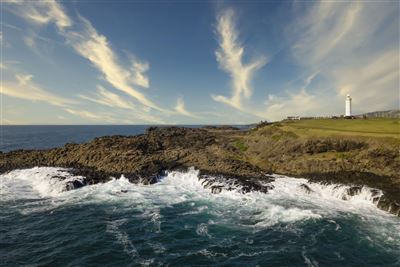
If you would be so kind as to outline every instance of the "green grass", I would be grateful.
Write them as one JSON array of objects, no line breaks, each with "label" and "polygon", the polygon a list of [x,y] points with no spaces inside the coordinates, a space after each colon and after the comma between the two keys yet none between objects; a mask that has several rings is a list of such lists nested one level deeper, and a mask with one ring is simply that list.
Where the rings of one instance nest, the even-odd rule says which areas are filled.
[{"label": "green grass", "polygon": [[324,136],[331,135],[355,135],[360,136],[383,137],[389,137],[400,138],[400,119],[356,119],[352,120],[342,119],[316,119],[314,120],[305,120],[293,121],[282,123],[281,128],[286,131],[292,131],[300,136],[320,135]]},{"label": "green grass", "polygon": [[248,149],[248,146],[242,141],[236,141],[234,144],[235,147],[241,151],[244,152]]}]

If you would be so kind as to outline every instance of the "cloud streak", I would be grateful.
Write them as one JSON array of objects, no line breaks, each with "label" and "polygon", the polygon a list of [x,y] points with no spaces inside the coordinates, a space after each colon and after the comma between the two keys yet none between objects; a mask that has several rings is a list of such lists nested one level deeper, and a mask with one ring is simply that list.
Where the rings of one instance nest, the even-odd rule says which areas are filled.
[{"label": "cloud streak", "polygon": [[149,82],[144,73],[148,68],[148,63],[133,62],[133,67],[131,71],[119,64],[117,56],[111,47],[107,39],[104,35],[99,34],[89,21],[84,18],[80,17],[83,26],[83,30],[79,32],[75,31],[71,31],[64,33],[68,43],[73,47],[78,54],[87,59],[104,75],[104,79],[115,88],[122,91],[136,99],[140,103],[148,107],[161,111],[163,110],[145,96],[145,95],[134,88],[134,84],[144,87],[149,87]]},{"label": "cloud streak", "polygon": [[53,0],[48,1],[40,1],[36,2],[30,1],[23,1],[16,4],[15,13],[27,20],[39,25],[45,25],[53,23],[57,26],[59,34],[65,37],[67,43],[81,56],[89,61],[96,69],[102,73],[104,80],[117,89],[129,95],[135,99],[141,104],[148,107],[160,111],[164,110],[157,105],[144,94],[139,91],[136,87],[148,88],[150,83],[146,73],[149,68],[149,64],[131,57],[131,67],[127,68],[120,63],[117,55],[106,37],[98,32],[88,20],[80,16],[74,24],[65,11],[61,4]]},{"label": "cloud streak", "polygon": [[72,21],[65,12],[62,6],[57,2],[53,0],[49,0],[45,1],[11,1],[12,4],[16,5],[16,8],[13,10],[15,14],[24,18],[38,25],[45,25],[54,22],[59,30],[72,26]]},{"label": "cloud streak", "polygon": [[284,118],[287,116],[303,116],[310,115],[321,108],[320,104],[317,100],[317,96],[309,94],[306,90],[302,89],[297,92],[288,92],[282,97],[274,95],[269,95],[267,100],[265,103],[266,109],[264,114],[271,120],[279,120]]},{"label": "cloud streak", "polygon": [[[353,97],[354,109],[358,112],[363,112],[380,109],[398,108],[399,91],[399,52],[398,47],[399,33],[398,29],[399,19],[397,11],[398,3],[389,3],[381,4],[377,2],[329,2],[323,1],[314,3],[308,10],[305,15],[299,16],[287,30],[291,35],[291,52],[296,62],[304,69],[311,73],[316,72],[326,80],[324,88],[332,88],[331,93],[337,98],[325,104],[341,107],[337,111],[342,112],[342,102],[346,94],[350,93]],[[393,38],[394,31],[397,37]],[[322,111],[327,107],[321,107]]]},{"label": "cloud streak", "polygon": [[107,90],[103,87],[102,86],[98,86],[97,89],[97,93],[94,95],[96,96],[77,95],[81,98],[92,102],[111,107],[135,110],[133,104],[127,101],[118,95]]},{"label": "cloud streak", "polygon": [[[149,123],[149,122],[159,124],[165,124],[165,122],[160,118],[151,114],[149,110],[145,108],[141,109],[130,102],[126,100],[117,94],[110,91],[99,85],[97,88],[97,93],[91,96],[83,95],[77,95],[82,99],[86,100],[102,105],[117,109],[121,109],[128,110],[131,112],[127,117],[134,117],[142,122]],[[126,119],[121,121],[124,123],[132,123],[133,121],[129,119]]]},{"label": "cloud streak", "polygon": [[184,101],[182,97],[181,97],[177,99],[177,103],[174,109],[179,114],[189,117],[197,119],[200,117],[190,112],[186,109]]},{"label": "cloud streak", "polygon": [[61,97],[51,93],[41,88],[36,84],[32,81],[33,77],[32,75],[15,74],[16,81],[12,82],[3,82],[2,94],[17,98],[33,101],[45,102],[52,105],[56,106],[63,107],[76,103],[75,101],[70,99]]},{"label": "cloud streak", "polygon": [[[395,3],[382,4],[369,2],[333,2],[321,1],[308,6],[305,13],[292,15],[296,18],[287,28],[288,38],[291,45],[290,51],[296,64],[301,67],[302,71],[309,74],[300,88],[291,88],[281,95],[270,95],[265,103],[267,108],[261,113],[269,119],[280,119],[290,115],[299,115],[303,116],[314,115],[338,115],[344,113],[344,100],[347,93],[351,94],[353,99],[353,109],[357,113],[394,108],[399,106],[399,63],[398,40],[399,36],[398,27],[399,20]],[[314,80],[317,76],[321,78],[322,82],[314,84]],[[393,31],[397,33],[397,38],[393,38]],[[302,5],[305,3],[299,2],[294,5]]]},{"label": "cloud streak", "polygon": [[229,74],[231,78],[232,88],[232,95],[229,97],[218,95],[212,95],[212,98],[216,101],[224,103],[240,110],[244,110],[243,103],[243,98],[250,98],[253,90],[251,86],[252,77],[256,71],[266,64],[266,59],[262,57],[247,64],[243,62],[244,48],[240,43],[238,33],[235,27],[234,18],[234,11],[231,9],[227,9],[220,13],[217,18],[217,23],[216,32],[219,44],[219,48],[215,51],[216,58],[220,68]]},{"label": "cloud streak", "polygon": [[80,109],[80,110],[69,108],[65,108],[64,110],[69,113],[83,118],[96,121],[109,122],[115,122],[115,118],[114,120],[110,115],[99,114]]}]

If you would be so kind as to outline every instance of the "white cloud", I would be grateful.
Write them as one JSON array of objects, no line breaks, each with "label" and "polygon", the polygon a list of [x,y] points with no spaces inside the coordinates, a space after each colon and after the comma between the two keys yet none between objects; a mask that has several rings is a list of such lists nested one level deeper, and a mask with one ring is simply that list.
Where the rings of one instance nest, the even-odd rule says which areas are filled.
[{"label": "white cloud", "polygon": [[70,18],[65,13],[62,6],[55,0],[47,0],[45,1],[12,1],[11,3],[15,4],[13,10],[14,13],[36,24],[41,25],[48,24],[54,22],[59,30],[72,26],[72,22]]},{"label": "white cloud", "polygon": [[265,103],[266,109],[264,113],[266,117],[270,120],[279,120],[287,117],[288,116],[300,116],[315,115],[314,112],[322,108],[321,103],[317,100],[316,96],[308,93],[303,89],[299,91],[294,93],[292,92],[288,92],[282,97],[274,95],[269,95],[268,99]]},{"label": "white cloud", "polygon": [[302,89],[306,89],[311,83],[319,73],[319,71],[315,71],[317,72],[312,73],[308,76],[307,77],[305,80],[305,83]]},{"label": "white cloud", "polygon": [[346,46],[356,46],[361,40],[354,38],[353,34],[365,36],[366,32],[361,32],[355,33],[353,28],[357,26],[357,21],[361,14],[362,6],[362,2],[352,2],[344,3],[322,1],[314,4],[305,15],[296,20],[291,30],[293,35],[301,36],[295,42],[292,47],[294,55],[301,61],[306,59],[306,63],[312,65],[318,64],[323,60],[333,59],[332,52],[336,50],[343,50],[343,43],[347,43]]},{"label": "white cloud", "polygon": [[219,47],[215,54],[218,62],[221,69],[228,73],[231,77],[232,81],[232,93],[231,97],[220,96],[212,95],[212,98],[216,101],[222,102],[240,110],[244,109],[242,101],[243,97],[249,99],[252,94],[251,80],[256,71],[266,64],[266,59],[261,57],[261,58],[252,61],[247,64],[243,63],[244,48],[240,43],[238,39],[238,34],[235,28],[234,17],[234,11],[231,9],[227,9],[219,14],[217,20],[217,35],[219,43]]},{"label": "white cloud", "polygon": [[115,122],[115,120],[112,116],[108,114],[104,114],[96,113],[84,110],[80,110],[69,108],[65,108],[64,110],[69,113],[83,118],[96,121],[107,122]]},{"label": "white cloud", "polygon": [[335,77],[338,94],[344,98],[346,94],[350,94],[352,96],[354,105],[359,112],[363,112],[387,109],[389,107],[399,108],[400,94],[399,90],[400,86],[399,75],[399,54],[398,50],[390,50],[382,53],[369,60],[367,64],[361,64],[348,67],[339,68],[334,71],[332,75]]},{"label": "white cloud", "polygon": [[8,81],[3,82],[2,94],[14,97],[33,101],[37,101],[46,102],[52,105],[64,107],[70,104],[74,104],[75,101],[55,95],[41,88],[32,81],[33,77],[32,75],[28,75],[16,74],[16,82],[6,82]]},{"label": "white cloud", "polygon": [[114,123],[125,124],[150,123],[159,124],[165,124],[165,122],[157,118],[150,115],[146,117],[142,114],[130,113],[129,114],[123,113],[98,112],[94,112],[86,110],[68,107],[63,110],[71,114],[91,121],[95,121],[103,124],[106,123],[111,123],[116,124]]},{"label": "white cloud", "polygon": [[148,88],[149,86],[149,79],[145,74],[145,73],[149,68],[149,64],[146,62],[142,62],[136,59],[132,59],[132,66],[131,70],[132,78],[129,80],[133,83],[144,88]]},{"label": "white cloud", "polygon": [[83,57],[88,59],[104,76],[105,80],[117,89],[122,91],[133,97],[142,104],[151,108],[158,110],[163,110],[150,100],[142,93],[132,86],[135,84],[139,84],[144,87],[148,86],[148,82],[147,77],[144,76],[144,72],[148,69],[148,65],[141,63],[134,63],[134,71],[130,71],[118,63],[117,57],[105,36],[98,33],[88,20],[81,18],[83,26],[83,30],[80,32],[71,31],[64,34],[68,42],[75,50],[79,54]]},{"label": "white cloud", "polygon": [[99,104],[104,105],[111,107],[121,108],[126,109],[134,109],[134,108],[133,104],[127,101],[118,95],[111,92],[107,90],[103,87],[98,85],[97,89],[97,93],[96,95],[92,97],[84,95],[78,95],[83,99],[88,100]]},{"label": "white cloud", "polygon": [[194,118],[198,118],[200,117],[192,113],[187,110],[186,109],[184,101],[182,97],[181,97],[177,99],[177,103],[174,109],[178,113],[185,116]]},{"label": "white cloud", "polygon": [[[129,110],[132,112],[127,115],[128,119],[117,120],[122,123],[130,123],[137,122],[138,119],[142,122],[148,123],[165,124],[163,120],[156,116],[150,114],[150,110],[145,107],[142,110],[120,96],[108,90],[101,86],[97,86],[97,93],[93,96],[82,95],[78,95],[80,98],[103,105],[114,108]],[[135,120],[132,120],[134,116]],[[128,118],[132,117],[132,119]]]},{"label": "white cloud", "polygon": [[[321,1],[313,4],[305,14],[294,20],[293,24],[288,28],[289,40],[292,44],[291,50],[295,60],[304,70],[313,73],[316,69],[319,76],[323,77],[325,84],[319,86],[325,88],[325,95],[329,94],[333,97],[326,106],[336,105],[336,112],[343,113],[343,106],[344,96],[348,93],[352,94],[355,112],[359,113],[385,109],[398,108],[400,99],[398,90],[400,86],[399,77],[400,73],[398,44],[399,36],[398,25],[399,21],[398,12],[398,3],[387,3],[354,1],[344,2],[334,2]],[[322,105],[320,113],[325,111],[326,107]]]},{"label": "white cloud", "polygon": [[16,14],[39,25],[44,25],[53,22],[56,24],[60,34],[65,37],[68,44],[72,46],[77,53],[91,62],[93,66],[99,70],[103,75],[105,80],[115,88],[122,91],[136,99],[141,104],[153,109],[160,111],[165,111],[154,103],[138,90],[135,86],[139,86],[145,88],[149,87],[149,80],[145,73],[149,68],[149,64],[132,58],[132,68],[126,68],[119,62],[117,54],[115,53],[106,37],[98,32],[87,19],[79,16],[79,23],[75,23],[75,29],[72,29],[72,20],[66,13],[58,2],[54,1],[30,2],[24,2],[15,6]]},{"label": "white cloud", "polygon": [[36,44],[35,39],[31,36],[25,36],[23,39],[24,42],[26,46],[32,49],[36,49]]}]

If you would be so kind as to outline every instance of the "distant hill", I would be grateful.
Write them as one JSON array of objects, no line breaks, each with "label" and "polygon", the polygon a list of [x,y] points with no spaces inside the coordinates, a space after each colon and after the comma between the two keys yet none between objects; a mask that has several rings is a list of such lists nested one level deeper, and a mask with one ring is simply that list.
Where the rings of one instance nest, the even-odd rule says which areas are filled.
[{"label": "distant hill", "polygon": [[371,112],[358,115],[359,116],[365,116],[368,118],[400,118],[400,109],[393,109],[395,110],[379,111]]}]

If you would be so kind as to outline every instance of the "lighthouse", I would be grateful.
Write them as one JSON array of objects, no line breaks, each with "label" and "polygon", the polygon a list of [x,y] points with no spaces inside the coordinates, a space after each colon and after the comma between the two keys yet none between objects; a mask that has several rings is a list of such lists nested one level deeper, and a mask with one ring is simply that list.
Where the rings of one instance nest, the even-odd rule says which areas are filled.
[{"label": "lighthouse", "polygon": [[345,115],[346,117],[350,117],[352,116],[351,109],[351,103],[352,99],[349,94],[347,94],[345,102]]}]

